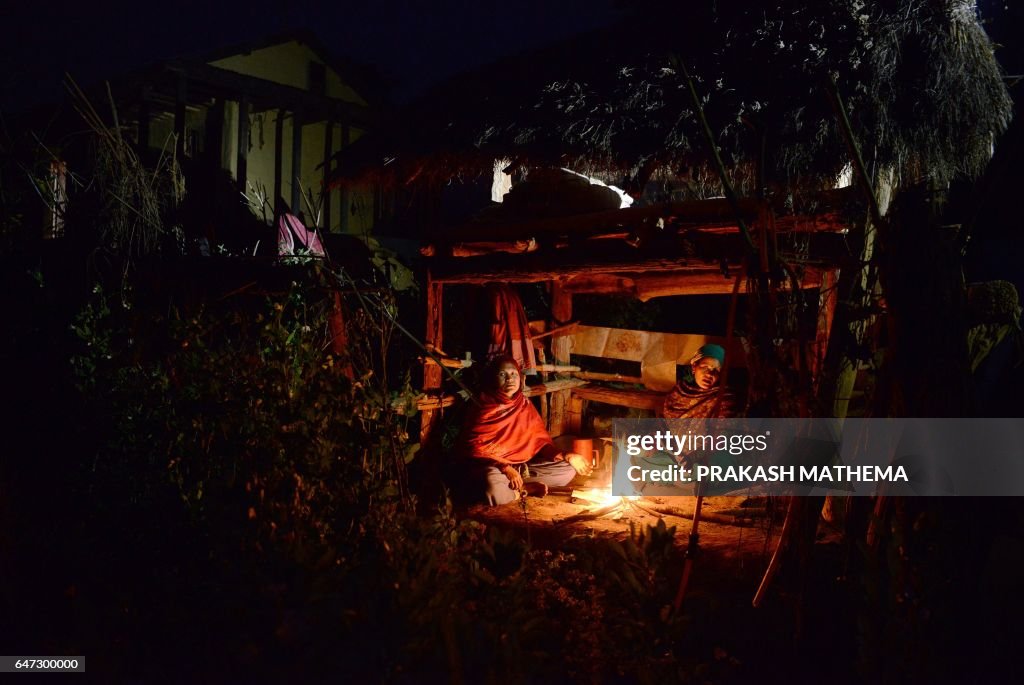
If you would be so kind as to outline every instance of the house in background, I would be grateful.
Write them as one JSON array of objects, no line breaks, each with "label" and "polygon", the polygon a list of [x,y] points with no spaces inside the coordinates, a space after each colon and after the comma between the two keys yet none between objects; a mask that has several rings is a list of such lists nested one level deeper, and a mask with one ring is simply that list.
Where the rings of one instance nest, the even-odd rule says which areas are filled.
[{"label": "house in background", "polygon": [[247,194],[252,204],[262,207],[263,218],[270,218],[284,210],[279,198],[295,213],[302,212],[306,223],[331,232],[363,234],[371,231],[381,207],[371,186],[330,191],[324,183],[327,167],[323,162],[361,136],[373,124],[376,109],[371,103],[372,81],[362,69],[332,58],[311,34],[293,33],[223,50],[197,59],[175,59],[160,63],[112,85],[121,114],[144,154],[155,155],[173,143],[189,177],[189,194],[199,190],[197,183],[209,183],[214,174],[229,172],[236,191]]}]

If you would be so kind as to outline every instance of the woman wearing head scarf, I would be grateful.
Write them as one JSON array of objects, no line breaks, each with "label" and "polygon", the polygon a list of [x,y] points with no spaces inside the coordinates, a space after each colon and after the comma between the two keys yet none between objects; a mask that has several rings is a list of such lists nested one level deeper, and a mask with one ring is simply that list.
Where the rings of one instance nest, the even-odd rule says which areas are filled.
[{"label": "woman wearing head scarf", "polygon": [[692,358],[681,379],[665,398],[662,415],[666,418],[730,418],[735,416],[735,398],[729,388],[720,385],[722,367],[725,360],[725,349],[719,345],[710,343],[702,346]]},{"label": "woman wearing head scarf", "polygon": [[470,408],[456,448],[458,455],[468,461],[463,479],[469,492],[475,498],[483,494],[492,506],[514,501],[524,492],[536,496],[545,494],[548,486],[556,487],[567,485],[577,473],[588,475],[591,469],[583,455],[562,452],[554,445],[538,412],[523,393],[522,375],[519,367],[511,357],[503,356],[495,359],[488,366],[485,378],[486,387],[479,397],[478,404]]}]

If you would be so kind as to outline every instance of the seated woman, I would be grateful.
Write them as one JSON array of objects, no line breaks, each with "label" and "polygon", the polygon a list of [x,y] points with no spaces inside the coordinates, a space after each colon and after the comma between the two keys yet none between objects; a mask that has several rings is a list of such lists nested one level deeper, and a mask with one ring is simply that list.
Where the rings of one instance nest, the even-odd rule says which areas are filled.
[{"label": "seated woman", "polygon": [[[720,386],[721,372],[725,357],[724,347],[709,343],[699,349],[683,372],[682,378],[665,398],[661,416],[667,419],[699,419],[732,418],[736,416],[736,404],[734,395],[728,387]],[[655,451],[631,457],[631,463],[646,469],[658,469],[677,464],[691,465],[697,459],[708,460],[715,464],[722,463],[718,454],[699,454],[695,452],[676,454],[663,451]],[[698,494],[696,485],[692,483],[644,483],[639,490],[645,495],[673,496]],[[664,429],[672,429],[667,421]]]},{"label": "seated woman", "polygon": [[701,347],[691,359],[689,365],[685,370],[682,378],[664,400],[662,415],[665,418],[733,418],[736,414],[736,406],[735,397],[728,387],[719,387],[720,376],[725,357],[725,349],[717,344],[708,343]]},{"label": "seated woman", "polygon": [[520,369],[511,357],[503,356],[495,359],[488,366],[484,377],[487,386],[478,398],[478,404],[470,407],[456,449],[462,471],[458,478],[465,493],[475,499],[485,498],[491,506],[504,504],[518,499],[523,491],[534,496],[545,494],[548,486],[565,486],[578,474],[589,475],[589,463],[582,455],[562,452],[554,445],[538,412],[524,395]]}]

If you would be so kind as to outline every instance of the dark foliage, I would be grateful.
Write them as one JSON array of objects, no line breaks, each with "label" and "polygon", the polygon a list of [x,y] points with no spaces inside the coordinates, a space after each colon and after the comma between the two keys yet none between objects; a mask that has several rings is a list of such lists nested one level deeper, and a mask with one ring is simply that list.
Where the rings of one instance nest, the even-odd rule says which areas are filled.
[{"label": "dark foliage", "polygon": [[740,190],[752,190],[761,164],[769,181],[786,189],[811,189],[831,184],[850,159],[826,93],[832,78],[850,109],[856,135],[876,164],[943,183],[961,174],[977,175],[990,156],[992,140],[1009,124],[1010,102],[991,44],[976,16],[973,4],[962,0],[830,0],[812,3],[786,0],[762,5],[661,2],[630,3],[631,14],[618,25],[541,51],[505,61],[451,81],[409,107],[389,133],[370,137],[341,158],[337,180],[373,176],[400,183],[422,176],[444,182],[455,176],[489,175],[495,157],[541,166],[564,165],[621,182],[653,167],[687,181],[694,198],[720,194],[719,182],[709,171],[707,145],[683,76],[684,67],[691,75],[734,182]]}]

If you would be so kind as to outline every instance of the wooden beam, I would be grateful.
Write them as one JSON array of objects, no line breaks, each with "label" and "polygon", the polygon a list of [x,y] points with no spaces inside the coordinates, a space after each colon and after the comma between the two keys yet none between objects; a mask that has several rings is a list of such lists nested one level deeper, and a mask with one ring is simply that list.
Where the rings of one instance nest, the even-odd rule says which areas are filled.
[{"label": "wooden beam", "polygon": [[576,397],[586,400],[621,406],[654,411],[660,411],[664,401],[665,393],[648,390],[631,390],[607,388],[593,385],[587,385],[572,390],[572,394]]},{"label": "wooden beam", "polygon": [[463,257],[478,256],[497,253],[519,254],[536,251],[539,247],[536,241],[531,238],[526,240],[494,242],[496,241],[468,243],[458,243],[451,246],[450,253],[452,257]]},{"label": "wooden beam", "polygon": [[[624,294],[646,302],[654,297],[702,294],[731,294],[734,281],[734,271],[728,279],[720,269],[714,268],[683,270],[673,273],[644,274],[640,273],[594,274],[582,274],[566,279],[565,288],[574,293],[607,294]],[[823,270],[815,267],[806,267],[800,286],[804,288],[817,288],[822,284]],[[787,279],[780,287],[787,291],[790,285]],[[747,278],[741,280],[741,288],[745,287]]]},{"label": "wooden beam", "polygon": [[573,374],[575,377],[589,381],[615,382],[633,384],[643,384],[643,379],[640,377],[613,373],[609,373],[585,371],[580,371]]},{"label": "wooden beam", "polygon": [[530,283],[560,279],[597,272],[610,272],[631,270],[676,271],[687,266],[691,259],[683,256],[676,258],[654,258],[641,260],[629,259],[631,255],[621,253],[616,261],[595,260],[591,261],[578,256],[574,258],[546,259],[541,262],[514,264],[515,258],[498,262],[469,264],[469,259],[464,260],[468,269],[447,269],[447,264],[439,266],[437,279],[441,282],[450,283],[482,284],[492,282],[509,282]]},{"label": "wooden beam", "polygon": [[[485,256],[462,258],[432,258],[430,264],[436,280],[447,283],[530,282],[561,280],[596,274],[614,274],[697,271],[706,273],[719,271],[721,262],[725,261],[731,270],[739,267],[743,259],[743,246],[738,234],[700,234],[683,237],[670,236],[633,248],[610,241],[599,241],[564,250],[546,248],[527,254],[490,254]],[[832,233],[808,235],[807,255],[799,260],[808,266],[831,267],[850,257],[845,235]],[[723,279],[731,288],[732,279]]]}]

